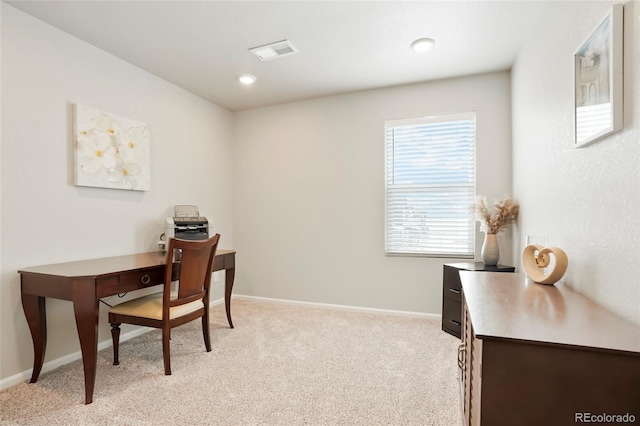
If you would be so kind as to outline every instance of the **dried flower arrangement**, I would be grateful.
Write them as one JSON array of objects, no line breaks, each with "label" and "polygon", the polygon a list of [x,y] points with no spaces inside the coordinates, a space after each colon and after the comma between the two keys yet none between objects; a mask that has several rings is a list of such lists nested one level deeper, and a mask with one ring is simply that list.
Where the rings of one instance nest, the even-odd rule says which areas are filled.
[{"label": "dried flower arrangement", "polygon": [[514,223],[517,219],[519,211],[519,204],[506,194],[501,200],[496,200],[494,204],[495,215],[487,205],[486,197],[477,195],[474,207],[475,211],[476,220],[481,222],[481,230],[489,234],[496,234],[502,231],[507,227]]}]

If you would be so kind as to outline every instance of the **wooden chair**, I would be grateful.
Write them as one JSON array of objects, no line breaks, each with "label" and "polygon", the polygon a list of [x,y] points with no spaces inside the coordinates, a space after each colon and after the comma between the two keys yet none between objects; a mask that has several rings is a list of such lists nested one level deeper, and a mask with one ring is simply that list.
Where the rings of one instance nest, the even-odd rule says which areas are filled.
[{"label": "wooden chair", "polygon": [[[165,374],[171,375],[170,356],[170,345],[171,329],[201,317],[204,341],[207,353],[211,351],[209,324],[209,306],[211,274],[214,259],[220,235],[217,234],[206,240],[189,241],[191,240],[170,239],[168,248],[163,292],[131,300],[112,307],[109,311],[109,322],[111,323],[114,355],[113,365],[119,365],[119,339],[121,323],[125,323],[162,329],[163,354]],[[172,291],[172,278],[175,268],[179,268],[179,276],[176,290]],[[181,249],[181,261],[174,264],[173,257],[175,249]]]}]

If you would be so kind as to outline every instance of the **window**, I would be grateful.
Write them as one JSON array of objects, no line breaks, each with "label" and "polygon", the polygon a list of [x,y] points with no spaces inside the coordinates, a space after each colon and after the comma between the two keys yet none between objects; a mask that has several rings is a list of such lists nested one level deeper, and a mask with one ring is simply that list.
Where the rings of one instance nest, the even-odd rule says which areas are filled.
[{"label": "window", "polygon": [[472,207],[475,196],[475,112],[457,114],[385,121],[386,139],[386,231],[385,250],[387,255],[407,255],[441,257],[474,258],[475,222],[472,215]]}]

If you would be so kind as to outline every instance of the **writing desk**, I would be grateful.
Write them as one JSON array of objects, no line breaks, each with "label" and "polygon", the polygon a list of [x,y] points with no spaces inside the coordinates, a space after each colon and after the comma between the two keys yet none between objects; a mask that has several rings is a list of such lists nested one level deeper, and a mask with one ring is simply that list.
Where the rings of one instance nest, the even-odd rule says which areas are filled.
[{"label": "writing desk", "polygon": [[[85,404],[92,403],[96,373],[98,336],[99,302],[101,298],[161,284],[164,282],[166,255],[159,252],[151,252],[114,257],[56,264],[26,268],[18,271],[21,275],[21,294],[23,309],[31,332],[34,349],[34,366],[30,383],[36,382],[42,369],[46,347],[47,334],[45,297],[72,301],[81,349],[85,382]],[[235,250],[218,250],[213,263],[212,271],[225,270],[225,302],[226,314],[231,329],[233,327],[230,311],[230,301],[235,275]],[[180,268],[174,268],[176,280]]]}]

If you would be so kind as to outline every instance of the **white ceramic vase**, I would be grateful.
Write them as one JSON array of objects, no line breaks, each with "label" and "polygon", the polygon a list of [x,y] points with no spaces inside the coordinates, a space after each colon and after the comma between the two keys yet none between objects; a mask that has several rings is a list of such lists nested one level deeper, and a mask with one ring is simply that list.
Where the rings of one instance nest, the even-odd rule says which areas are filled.
[{"label": "white ceramic vase", "polygon": [[500,255],[498,242],[497,238],[497,234],[487,233],[484,240],[481,251],[481,255],[483,263],[489,266],[493,266],[497,265]]}]

